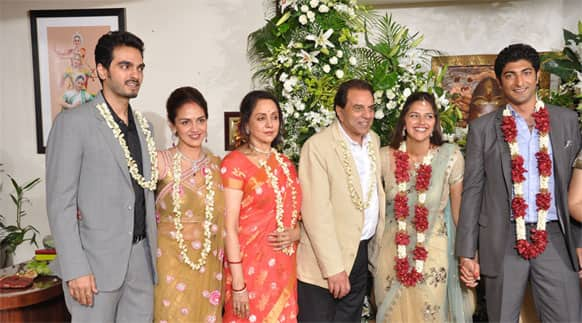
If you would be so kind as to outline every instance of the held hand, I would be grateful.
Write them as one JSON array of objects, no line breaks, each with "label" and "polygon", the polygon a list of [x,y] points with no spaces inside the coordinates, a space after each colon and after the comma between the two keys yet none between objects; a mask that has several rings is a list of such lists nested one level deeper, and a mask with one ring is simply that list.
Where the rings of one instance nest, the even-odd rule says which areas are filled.
[{"label": "held hand", "polygon": [[476,287],[480,278],[480,267],[477,261],[473,259],[462,257],[460,257],[459,269],[460,271],[460,280],[468,287]]},{"label": "held hand", "polygon": [[97,291],[94,275],[90,274],[73,279],[68,281],[67,283],[69,290],[69,292],[73,299],[80,303],[81,305],[92,306],[93,304],[93,296],[98,293],[98,289]]},{"label": "held hand", "polygon": [[295,241],[299,240],[300,232],[298,227],[293,228],[287,228],[282,232],[273,231],[273,232],[269,234],[268,239],[268,244],[276,250],[281,250],[287,247],[292,245]]},{"label": "held hand", "polygon": [[345,271],[339,273],[332,276],[328,277],[328,288],[333,297],[337,299],[341,299],[349,293],[351,288],[348,275]]},{"label": "held hand", "polygon": [[238,317],[242,319],[244,319],[248,318],[250,312],[249,305],[249,299],[247,289],[246,291],[246,287],[243,291],[239,292],[232,292],[234,314]]}]

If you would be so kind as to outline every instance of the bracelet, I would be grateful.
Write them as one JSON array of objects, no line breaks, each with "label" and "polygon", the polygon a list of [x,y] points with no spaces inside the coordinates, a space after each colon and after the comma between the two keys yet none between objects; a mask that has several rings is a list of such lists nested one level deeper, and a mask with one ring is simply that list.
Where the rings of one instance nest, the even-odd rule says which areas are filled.
[{"label": "bracelet", "polygon": [[235,288],[231,286],[232,292],[235,293],[244,293],[242,292],[246,291],[246,286],[247,288],[246,282],[245,282],[242,288],[237,290],[238,289],[233,289]]},{"label": "bracelet", "polygon": [[238,261],[231,261],[227,259],[227,263],[230,264],[242,264],[242,259]]}]

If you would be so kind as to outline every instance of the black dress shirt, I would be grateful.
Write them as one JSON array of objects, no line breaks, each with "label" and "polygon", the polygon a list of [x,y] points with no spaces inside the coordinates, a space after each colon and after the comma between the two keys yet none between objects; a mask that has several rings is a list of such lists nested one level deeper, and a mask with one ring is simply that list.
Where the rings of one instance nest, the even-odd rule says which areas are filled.
[{"label": "black dress shirt", "polygon": [[[128,107],[128,124],[121,120],[108,103],[106,103],[115,121],[123,134],[132,158],[134,159],[138,167],[139,173],[143,175],[143,164],[141,148],[139,137],[137,130],[136,124],[134,120],[131,107]],[[135,241],[136,237],[145,236],[146,231],[145,228],[145,195],[144,190],[130,174],[135,197],[135,202],[133,207],[134,211],[134,225],[133,236]]]}]

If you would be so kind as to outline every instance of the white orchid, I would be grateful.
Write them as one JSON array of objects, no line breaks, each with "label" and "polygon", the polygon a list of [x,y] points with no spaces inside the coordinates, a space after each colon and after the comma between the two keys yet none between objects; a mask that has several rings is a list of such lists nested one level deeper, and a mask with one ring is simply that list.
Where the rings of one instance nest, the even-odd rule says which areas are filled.
[{"label": "white orchid", "polygon": [[284,72],[282,73],[281,74],[279,78],[279,81],[284,82],[286,79],[287,81],[288,75],[288,74]]},{"label": "white orchid", "polygon": [[315,48],[321,47],[322,48],[332,48],[336,46],[329,40],[329,39],[333,33],[333,29],[329,29],[325,32],[321,31],[317,36],[312,34],[307,36],[306,37],[307,40],[310,40],[315,42]]}]

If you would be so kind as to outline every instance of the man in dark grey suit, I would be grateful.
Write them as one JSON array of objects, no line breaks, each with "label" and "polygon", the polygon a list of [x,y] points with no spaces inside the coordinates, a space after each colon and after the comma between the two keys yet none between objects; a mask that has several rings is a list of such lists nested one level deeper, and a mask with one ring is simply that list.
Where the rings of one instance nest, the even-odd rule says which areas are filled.
[{"label": "man in dark grey suit", "polygon": [[151,322],[153,317],[153,287],[156,280],[155,267],[155,253],[157,249],[156,225],[154,211],[154,191],[157,179],[156,151],[151,126],[140,113],[131,109],[129,99],[137,96],[143,77],[143,42],[133,34],[126,32],[110,32],[100,38],[95,50],[97,73],[103,88],[94,100],[79,107],[61,112],[56,118],[47,143],[46,172],[47,207],[49,222],[58,254],[55,271],[62,278],[66,302],[74,322]]},{"label": "man in dark grey suit", "polygon": [[[550,123],[549,141],[543,129],[543,103],[537,103],[536,92],[540,62],[538,52],[528,45],[514,44],[502,50],[495,61],[495,73],[501,85],[508,104],[497,111],[474,120],[469,126],[461,211],[456,237],[456,253],[460,258],[461,280],[468,286],[476,286],[479,279],[485,283],[488,314],[491,321],[517,322],[526,286],[530,281],[538,315],[543,322],[578,322],[582,320],[580,286],[577,273],[580,264],[574,249],[581,246],[581,225],[569,216],[566,198],[574,160],[581,144],[580,131],[575,112],[564,108],[546,105]],[[526,241],[532,244],[532,229],[545,229],[547,236],[547,244],[541,243],[539,249],[522,247],[520,254],[516,249],[516,237],[525,235]],[[519,179],[519,167],[512,167],[511,151],[523,156],[523,178]],[[527,203],[524,217],[514,218],[520,209],[517,203],[511,203],[517,196]],[[538,159],[548,152],[552,167],[539,167]],[[516,141],[511,148],[506,140],[512,138],[508,131],[514,128]],[[540,193],[552,197],[544,203]],[[507,120],[513,120],[516,126],[508,127]],[[540,113],[534,115],[534,109],[540,109]],[[506,121],[501,127],[504,117]]]}]

